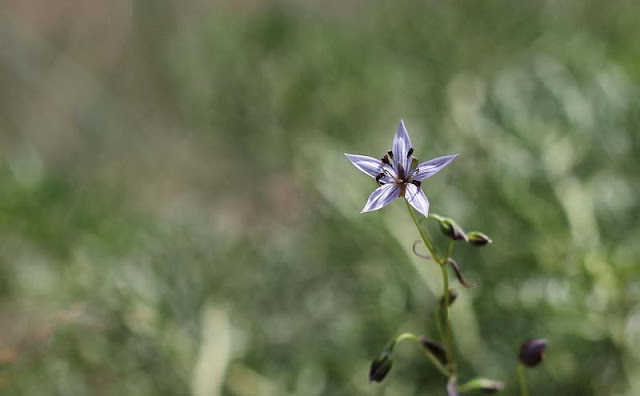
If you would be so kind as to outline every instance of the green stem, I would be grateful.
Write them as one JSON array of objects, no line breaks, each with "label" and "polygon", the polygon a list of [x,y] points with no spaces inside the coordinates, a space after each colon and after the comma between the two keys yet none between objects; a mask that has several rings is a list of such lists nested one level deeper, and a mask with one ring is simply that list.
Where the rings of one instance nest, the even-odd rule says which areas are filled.
[{"label": "green stem", "polygon": [[453,239],[448,243],[447,254],[440,264],[443,279],[444,295],[445,305],[444,314],[445,328],[447,341],[450,351],[450,355],[448,360],[449,364],[449,368],[452,373],[455,373],[455,359],[453,351],[453,340],[452,327],[449,316],[450,296],[449,292],[448,277],[447,267],[446,266],[451,255],[453,246]]},{"label": "green stem", "polygon": [[520,363],[518,363],[517,366],[518,380],[520,388],[520,395],[523,396],[529,396],[529,394],[526,382],[524,371],[524,366]]},{"label": "green stem", "polygon": [[453,337],[451,325],[448,312],[450,302],[449,299],[449,292],[448,275],[446,266],[448,258],[451,252],[451,244],[449,247],[446,260],[438,256],[434,246],[424,230],[422,228],[419,221],[410,205],[407,201],[406,204],[410,214],[414,222],[425,245],[429,251],[432,257],[440,266],[442,274],[444,293],[444,324],[446,337],[444,341],[447,360],[447,370],[450,377],[454,376],[456,371],[455,360],[453,352]]},{"label": "green stem", "polygon": [[441,308],[441,304],[439,304],[437,310],[436,308],[435,317],[436,326],[438,333],[440,341],[444,339],[444,334],[441,323],[441,315],[442,317]]},{"label": "green stem", "polygon": [[444,293],[444,300],[445,300],[443,317],[444,315],[444,327],[446,338],[446,342],[445,342],[447,354],[447,365],[450,373],[453,374],[455,373],[455,359],[453,353],[453,341],[452,328],[449,317],[449,313],[450,297],[448,292],[449,288],[448,281],[448,275],[446,265],[440,264],[442,274]]},{"label": "green stem", "polygon": [[442,364],[437,358],[436,356],[432,354],[429,350],[425,349],[420,341],[419,337],[414,334],[410,333],[404,333],[395,338],[394,343],[396,344],[406,339],[412,340],[419,344],[425,355],[443,375],[448,377],[449,375],[446,369]]}]

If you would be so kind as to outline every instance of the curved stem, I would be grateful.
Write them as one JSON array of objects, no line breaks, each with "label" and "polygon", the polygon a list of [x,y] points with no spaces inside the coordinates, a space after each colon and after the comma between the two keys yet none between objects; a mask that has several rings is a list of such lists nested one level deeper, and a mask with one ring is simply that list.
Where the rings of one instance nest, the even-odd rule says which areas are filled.
[{"label": "curved stem", "polygon": [[429,350],[425,349],[420,341],[419,337],[414,334],[410,333],[403,333],[394,339],[394,345],[404,340],[409,339],[414,341],[419,344],[425,355],[443,375],[449,377],[447,370],[437,358],[437,357],[432,354]]},{"label": "curved stem", "polygon": [[396,337],[396,338],[394,341],[395,344],[400,343],[400,342],[405,340],[408,339],[415,341],[419,343],[419,337],[412,333],[403,333]]},{"label": "curved stem", "polygon": [[454,376],[456,371],[455,360],[453,352],[453,338],[450,320],[449,319],[448,309],[450,304],[449,297],[449,288],[448,275],[446,265],[451,252],[451,244],[449,246],[446,259],[441,258],[437,253],[433,244],[421,226],[419,221],[416,217],[414,211],[407,201],[405,201],[409,212],[425,245],[429,251],[432,257],[440,266],[442,274],[445,304],[443,315],[445,339],[444,338],[445,349],[447,360],[447,370],[450,377]]},{"label": "curved stem", "polygon": [[423,254],[418,252],[416,248],[417,248],[417,244],[421,242],[420,240],[416,240],[413,245],[412,248],[413,251],[415,255],[422,258],[426,260],[430,260],[433,258],[429,255]]},{"label": "curved stem", "polygon": [[520,363],[517,364],[518,379],[520,390],[520,395],[523,396],[529,396],[529,394],[525,378],[524,371],[524,366]]}]

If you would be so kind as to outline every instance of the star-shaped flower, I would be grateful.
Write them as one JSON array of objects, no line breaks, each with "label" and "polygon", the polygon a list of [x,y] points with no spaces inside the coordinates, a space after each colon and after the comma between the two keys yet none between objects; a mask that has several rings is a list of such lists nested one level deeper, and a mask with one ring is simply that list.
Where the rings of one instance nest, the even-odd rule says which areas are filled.
[{"label": "star-shaped flower", "polygon": [[361,213],[377,210],[385,206],[398,197],[404,197],[411,206],[424,215],[428,216],[429,202],[421,187],[421,182],[439,171],[449,164],[458,154],[439,157],[420,163],[413,155],[413,149],[402,119],[394,137],[391,150],[379,160],[371,157],[361,155],[345,154],[350,161],[360,170],[375,179],[379,186],[369,197],[367,202]]}]

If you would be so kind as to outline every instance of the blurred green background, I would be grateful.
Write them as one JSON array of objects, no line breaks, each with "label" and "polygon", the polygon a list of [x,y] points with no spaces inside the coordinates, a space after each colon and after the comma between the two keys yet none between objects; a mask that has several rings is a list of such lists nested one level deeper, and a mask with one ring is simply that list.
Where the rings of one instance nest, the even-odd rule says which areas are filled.
[{"label": "blurred green background", "polygon": [[452,153],[462,154],[448,168],[423,184],[434,212],[455,218],[465,229],[486,231],[495,242],[482,250],[460,245],[454,254],[468,279],[481,285],[462,291],[452,310],[462,380],[476,374],[506,381],[505,394],[516,394],[514,361],[521,340],[545,336],[550,343],[545,364],[527,373],[533,395],[640,395],[640,204],[640,95],[640,8],[635,1],[409,1],[296,1],[6,0],[0,3],[0,395],[228,395],[232,396],[399,395],[445,394],[441,377],[412,345],[399,345],[394,368],[383,384],[367,383],[369,361],[401,330],[436,336],[432,317],[441,289],[439,269],[411,255],[411,244],[418,236],[401,201],[375,213],[358,214],[376,183],[349,164],[343,152],[380,156],[388,149],[399,120],[403,117],[421,160]]}]

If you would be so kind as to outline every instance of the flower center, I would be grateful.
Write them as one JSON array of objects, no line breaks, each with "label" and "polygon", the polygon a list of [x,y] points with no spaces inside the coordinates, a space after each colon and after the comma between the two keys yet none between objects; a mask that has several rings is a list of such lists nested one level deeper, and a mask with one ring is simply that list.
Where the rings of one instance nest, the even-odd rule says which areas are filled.
[{"label": "flower center", "polygon": [[[400,196],[404,197],[406,189],[406,185],[410,183],[420,188],[421,182],[413,179],[409,176],[401,163],[398,162],[396,172],[397,170],[397,175],[393,176],[385,170],[376,176],[376,183],[380,186],[387,184],[380,180],[385,176],[393,180],[394,184],[401,188]],[[392,151],[388,151],[386,155],[381,158],[381,162],[389,166],[392,166],[390,159],[393,159],[393,155]],[[411,157],[414,151],[411,147],[407,154],[407,158]],[[414,158],[412,163],[416,164],[418,162],[416,158]]]}]

